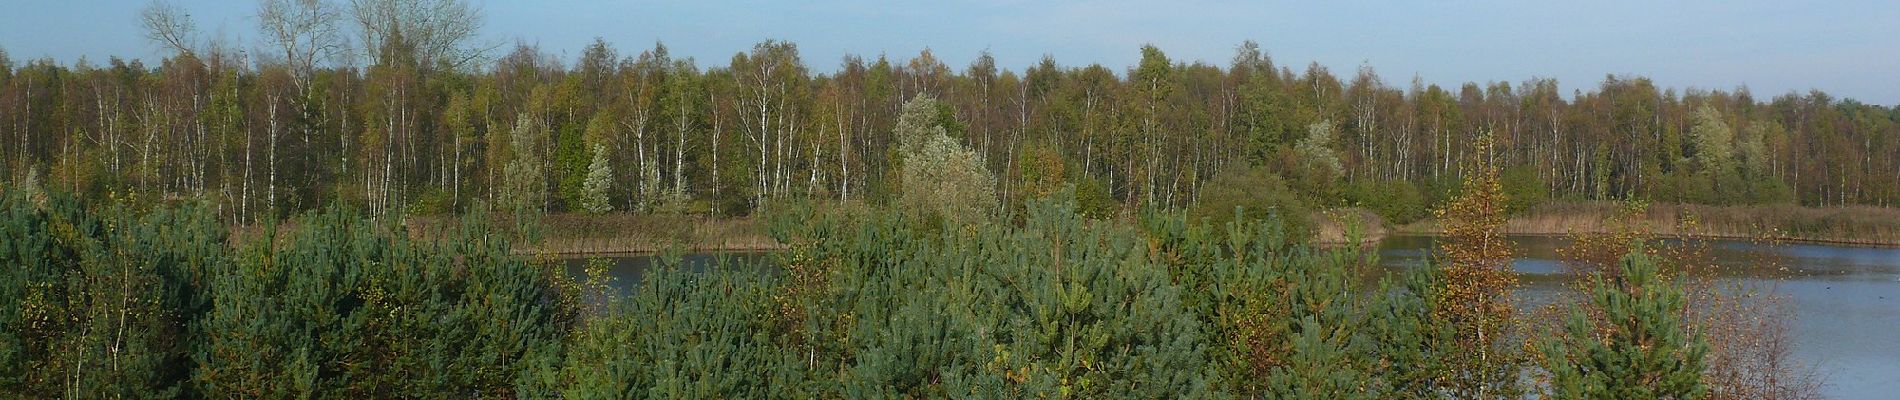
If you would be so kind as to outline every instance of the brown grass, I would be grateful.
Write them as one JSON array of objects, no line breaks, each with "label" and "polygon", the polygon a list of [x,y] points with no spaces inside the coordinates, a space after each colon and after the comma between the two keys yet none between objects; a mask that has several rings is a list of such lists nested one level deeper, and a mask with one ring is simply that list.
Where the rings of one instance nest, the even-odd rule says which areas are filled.
[{"label": "brown grass", "polygon": [[[547,215],[541,218],[542,240],[538,243],[517,243],[515,253],[557,256],[655,253],[671,248],[693,252],[778,250],[785,247],[766,235],[761,222],[753,218],[718,218],[678,215],[653,215],[620,213],[593,215],[565,213]],[[423,237],[455,223],[452,218],[433,217],[412,217],[406,222],[413,236]],[[499,222],[495,226],[508,226]]]},{"label": "brown grass", "polygon": [[[1341,208],[1322,212],[1314,213],[1311,217],[1315,223],[1316,231],[1311,243],[1322,246],[1334,246],[1351,244],[1371,244],[1379,242],[1387,235],[1388,229],[1383,219],[1373,212],[1359,208]],[[1357,243],[1353,241],[1348,230],[1357,230]]]},{"label": "brown grass", "polygon": [[[1697,235],[1706,238],[1733,239],[1769,239],[1777,241],[1873,246],[1900,246],[1900,209],[1868,206],[1824,207],[1807,207],[1791,205],[1744,206],[1722,206],[1659,204],[1649,206],[1637,221],[1653,228],[1652,235],[1669,236],[1687,233],[1679,231],[1678,222],[1688,219],[1698,220]],[[1549,203],[1509,219],[1504,232],[1514,235],[1567,235],[1579,233],[1607,233],[1613,229],[1607,222],[1622,207],[1612,202]],[[1436,221],[1427,220],[1398,227],[1395,231],[1414,234],[1433,234],[1440,230]]]}]

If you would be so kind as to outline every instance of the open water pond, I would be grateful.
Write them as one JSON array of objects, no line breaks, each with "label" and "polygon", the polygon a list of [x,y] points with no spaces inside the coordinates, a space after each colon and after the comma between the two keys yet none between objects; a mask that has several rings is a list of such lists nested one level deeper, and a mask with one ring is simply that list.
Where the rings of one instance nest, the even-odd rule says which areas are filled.
[{"label": "open water pond", "polygon": [[[1748,267],[1729,268],[1728,281],[1772,290],[1786,297],[1794,315],[1790,333],[1794,340],[1793,353],[1795,360],[1815,366],[1827,385],[1821,389],[1827,398],[1850,399],[1879,399],[1900,397],[1900,249],[1798,244],[1766,246],[1743,241],[1718,241],[1710,243],[1710,256],[1723,265]],[[1523,299],[1528,303],[1545,303],[1568,290],[1560,276],[1562,269],[1556,250],[1570,243],[1560,237],[1520,236],[1510,238],[1517,245],[1513,265],[1524,281]],[[1396,269],[1424,265],[1424,257],[1435,247],[1433,236],[1398,236],[1386,238],[1380,245],[1381,263]]]}]

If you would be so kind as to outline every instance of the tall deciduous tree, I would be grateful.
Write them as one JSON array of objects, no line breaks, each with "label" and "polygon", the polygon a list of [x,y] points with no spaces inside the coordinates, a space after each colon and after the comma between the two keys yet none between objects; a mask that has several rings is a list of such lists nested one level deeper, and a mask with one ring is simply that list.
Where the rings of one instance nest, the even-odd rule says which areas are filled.
[{"label": "tall deciduous tree", "polygon": [[918,95],[905,105],[905,114],[899,119],[911,121],[899,124],[897,135],[907,139],[903,147],[901,203],[908,209],[950,221],[966,223],[979,220],[992,212],[996,201],[994,190],[995,178],[984,166],[982,158],[973,151],[949,136],[943,126],[936,122],[936,101],[928,95]]},{"label": "tall deciduous tree", "polygon": [[[1459,196],[1437,213],[1444,226],[1441,248],[1443,271],[1442,299],[1436,302],[1432,315],[1436,323],[1451,327],[1454,342],[1444,361],[1450,367],[1441,371],[1441,387],[1455,397],[1488,399],[1515,398],[1521,394],[1519,371],[1523,356],[1513,343],[1517,318],[1512,296],[1518,284],[1516,273],[1511,268],[1512,245],[1503,235],[1505,201],[1497,167],[1485,161],[1489,157],[1477,157],[1468,167],[1467,178]],[[1478,139],[1479,155],[1492,151],[1488,134]]]},{"label": "tall deciduous tree", "polygon": [[594,144],[592,151],[592,159],[588,166],[584,184],[580,207],[588,213],[600,214],[612,211],[612,205],[608,197],[612,184],[612,172],[606,156],[606,149],[604,145]]},{"label": "tall deciduous tree", "polygon": [[1735,166],[1736,150],[1734,131],[1719,112],[1711,107],[1705,105],[1697,109],[1692,130],[1695,146],[1695,158],[1699,167],[1711,174],[1730,174]]},{"label": "tall deciduous tree", "polygon": [[531,210],[538,211],[544,209],[547,190],[541,149],[547,134],[545,126],[538,119],[526,114],[518,116],[510,135],[509,160],[505,169],[501,205],[507,210]]},{"label": "tall deciduous tree", "polygon": [[357,24],[361,44],[372,64],[386,63],[386,57],[380,50],[397,41],[405,41],[415,48],[415,62],[422,67],[432,69],[439,65],[454,70],[477,62],[496,46],[474,42],[483,25],[479,9],[462,0],[351,0],[351,13]]},{"label": "tall deciduous tree", "polygon": [[154,0],[140,11],[140,22],[147,39],[180,54],[191,55],[196,54],[201,45],[195,23],[187,12],[175,4],[164,0]]},{"label": "tall deciduous tree", "polygon": [[346,51],[347,42],[339,24],[342,14],[335,5],[325,0],[260,0],[256,18],[264,37],[279,48],[282,59],[299,79],[299,87],[305,86],[317,63],[324,59],[338,56]]}]

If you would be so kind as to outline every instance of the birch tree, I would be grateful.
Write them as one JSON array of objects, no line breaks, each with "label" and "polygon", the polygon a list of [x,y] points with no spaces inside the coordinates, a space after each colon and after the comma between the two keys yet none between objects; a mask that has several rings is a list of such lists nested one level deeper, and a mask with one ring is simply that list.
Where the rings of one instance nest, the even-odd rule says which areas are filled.
[{"label": "birch tree", "polygon": [[140,23],[146,38],[152,42],[180,54],[194,55],[201,46],[194,21],[189,14],[175,4],[164,0],[153,0],[139,12]]},{"label": "birch tree", "polygon": [[417,63],[427,69],[439,65],[455,70],[479,60],[499,45],[474,42],[484,23],[480,9],[462,0],[351,0],[351,13],[357,25],[364,54],[373,65],[385,62],[384,57],[378,50],[391,45],[393,40],[405,40],[415,47]]},{"label": "birch tree", "polygon": [[347,42],[338,24],[343,14],[335,5],[323,0],[259,0],[257,18],[260,31],[266,39],[277,46],[283,61],[289,66],[297,80],[300,89],[307,85],[318,61],[338,56],[346,50]]}]

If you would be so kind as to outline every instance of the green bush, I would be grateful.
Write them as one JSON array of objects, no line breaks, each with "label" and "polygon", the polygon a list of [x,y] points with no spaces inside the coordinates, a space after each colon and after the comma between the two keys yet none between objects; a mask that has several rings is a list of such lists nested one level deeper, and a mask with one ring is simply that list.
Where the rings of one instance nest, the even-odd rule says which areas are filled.
[{"label": "green bush", "polygon": [[933,220],[953,224],[966,224],[987,220],[995,211],[997,200],[995,189],[997,180],[985,165],[982,156],[948,134],[941,121],[920,122],[929,118],[918,114],[938,109],[937,102],[927,95],[920,95],[908,102],[893,135],[903,139],[900,143],[902,161],[899,170],[902,183],[897,201],[901,209]]},{"label": "green bush", "polygon": [[312,394],[375,398],[452,394],[491,396],[509,395],[527,366],[517,364],[531,353],[558,345],[564,331],[557,308],[558,296],[539,268],[511,255],[507,241],[490,234],[478,218],[468,218],[458,231],[440,241],[418,243],[394,227],[377,226],[344,211],[306,216],[285,244],[255,243],[209,281],[210,310],[200,322],[203,343],[195,357],[194,381],[208,397],[243,397]]},{"label": "green bush", "polygon": [[1662,202],[1719,205],[1745,205],[1786,204],[1795,202],[1793,191],[1782,179],[1768,176],[1744,176],[1737,173],[1730,173],[1713,175],[1688,171],[1676,171],[1665,175],[1658,179],[1649,197],[1652,201]]},{"label": "green bush", "polygon": [[196,334],[192,321],[204,312],[207,305],[199,284],[224,261],[224,230],[207,211],[193,207],[137,215],[117,204],[89,210],[70,197],[56,194],[36,200],[19,191],[0,192],[0,278],[0,397],[45,398],[168,398],[186,395],[191,361],[188,357]]},{"label": "green bush", "polygon": [[1538,176],[1536,168],[1528,166],[1516,166],[1504,170],[1500,176],[1506,201],[1505,208],[1506,213],[1510,215],[1517,215],[1529,210],[1547,201],[1549,197],[1549,189],[1542,179]]},{"label": "green bush", "polygon": [[1685,299],[1680,284],[1659,276],[1657,263],[1638,248],[1622,260],[1618,272],[1592,274],[1587,307],[1574,309],[1565,321],[1563,333],[1540,343],[1545,355],[1545,369],[1550,377],[1549,396],[1560,399],[1691,399],[1701,397],[1707,390],[1702,381],[1703,363],[1708,347],[1698,333],[1685,327],[1681,320]]},{"label": "green bush", "polygon": [[447,215],[454,212],[452,195],[448,191],[438,188],[434,188],[417,193],[407,208],[407,213],[413,215]]},{"label": "green bush", "polygon": [[1463,186],[1463,178],[1446,174],[1423,179],[1418,185],[1425,198],[1428,210],[1440,207],[1448,203],[1459,193]]},{"label": "green bush", "polygon": [[903,216],[875,212],[835,223],[798,213],[808,223],[779,225],[798,229],[779,233],[781,242],[809,244],[784,261],[793,282],[823,282],[816,285],[793,285],[789,302],[795,333],[788,344],[792,353],[816,355],[806,388],[819,397],[1024,397],[1036,395],[1108,398],[1205,396],[1209,390],[1201,325],[1180,301],[1182,294],[1166,270],[1148,262],[1139,234],[1111,225],[1084,221],[1071,200],[1032,202],[1021,228],[986,226],[930,232],[916,230]]},{"label": "green bush", "polygon": [[1284,223],[1284,231],[1296,241],[1303,241],[1312,236],[1315,228],[1311,216],[1312,212],[1302,198],[1280,177],[1261,168],[1233,167],[1218,173],[1202,192],[1200,198],[1188,212],[1191,220],[1219,227],[1240,219],[1258,220],[1268,218],[1276,219]]},{"label": "green bush", "polygon": [[778,330],[773,318],[775,281],[756,272],[730,270],[728,265],[711,266],[711,272],[691,272],[676,259],[663,262],[645,275],[632,294],[613,303],[604,314],[591,318],[573,335],[559,379],[560,392],[541,395],[575,398],[763,398],[789,395],[799,380],[798,355],[781,353],[774,339]]},{"label": "green bush", "polygon": [[1413,222],[1429,216],[1429,209],[1424,195],[1416,185],[1408,182],[1407,181],[1360,181],[1349,184],[1343,192],[1349,204],[1368,209],[1392,224],[1404,224]]},{"label": "green bush", "polygon": [[[1413,268],[1398,279],[1369,288],[1364,274],[1379,272],[1375,253],[1353,248],[1314,250],[1276,214],[1207,224],[1183,211],[1144,210],[1133,223],[1088,218],[1069,189],[1029,203],[1019,222],[921,229],[909,213],[788,201],[766,207],[767,227],[788,249],[773,255],[771,269],[725,263],[688,266],[669,256],[623,296],[592,278],[582,283],[511,255],[512,246],[474,216],[432,240],[412,240],[405,231],[343,210],[306,215],[280,235],[228,235],[210,214],[191,206],[136,212],[110,205],[90,209],[56,193],[42,203],[15,192],[0,196],[0,274],[0,397],[177,397],[876,398],[1434,398],[1457,389],[1458,337],[1440,312],[1451,290],[1438,267]],[[1653,393],[1681,393],[1695,368],[1690,353],[1628,345],[1651,337],[1673,348],[1694,338],[1666,331],[1648,314],[1680,306],[1640,270],[1630,269],[1630,284],[1658,297],[1624,299],[1631,290],[1596,295],[1605,316],[1635,315],[1602,347],[1569,340],[1546,344],[1559,394],[1617,387],[1619,381],[1662,377]],[[1235,181],[1271,184],[1270,174]]]},{"label": "green bush", "polygon": [[1121,209],[1122,204],[1117,200],[1113,196],[1099,180],[1088,176],[1077,177],[1075,184],[1075,200],[1078,213],[1087,218],[1098,219],[1113,217]]},{"label": "green bush", "polygon": [[1748,188],[1749,192],[1748,197],[1752,199],[1753,204],[1793,204],[1797,201],[1793,188],[1780,178],[1764,177],[1752,181]]},{"label": "green bush", "polygon": [[1211,342],[1208,352],[1216,373],[1215,387],[1242,397],[1291,398],[1378,398],[1382,386],[1372,373],[1380,366],[1368,331],[1363,330],[1366,304],[1362,299],[1358,272],[1377,263],[1370,255],[1351,248],[1320,252],[1290,240],[1277,220],[1238,221],[1219,226],[1186,223],[1178,215],[1150,214],[1142,220],[1157,260],[1167,268],[1185,293],[1184,300],[1192,314],[1204,323]]},{"label": "green bush", "polygon": [[0,282],[0,395],[31,397],[269,397],[305,395],[376,397],[423,397],[444,395],[507,396],[535,365],[519,362],[535,354],[557,353],[572,313],[563,312],[559,293],[539,268],[511,255],[508,245],[472,217],[460,231],[432,243],[413,241],[396,226],[375,226],[356,214],[338,211],[301,218],[294,233],[281,241],[271,240],[274,225],[239,239],[250,244],[234,251],[222,224],[207,212],[192,206],[133,212],[112,203],[89,209],[60,194],[43,204],[11,191],[0,202]]}]

